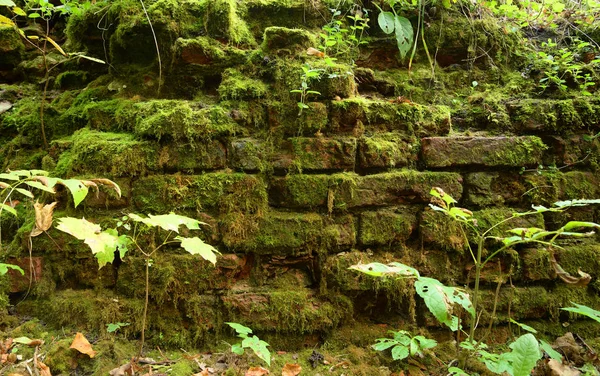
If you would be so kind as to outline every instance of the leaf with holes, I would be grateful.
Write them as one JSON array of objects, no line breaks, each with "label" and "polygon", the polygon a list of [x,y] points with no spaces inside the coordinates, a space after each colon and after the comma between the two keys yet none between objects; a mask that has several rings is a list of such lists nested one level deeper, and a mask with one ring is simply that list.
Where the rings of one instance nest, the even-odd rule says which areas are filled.
[{"label": "leaf with holes", "polygon": [[473,318],[475,313],[468,294],[455,287],[449,287],[444,285],[436,279],[424,277],[420,277],[415,283],[415,287],[417,294],[423,298],[426,305],[432,314],[442,323],[448,326],[451,330],[455,331],[459,329],[458,324],[458,317],[453,314],[454,304],[461,305]]},{"label": "leaf with holes", "polygon": [[402,59],[404,59],[410,50],[412,46],[414,37],[414,33],[412,25],[408,19],[404,17],[398,16],[394,16],[394,30],[398,48]]}]

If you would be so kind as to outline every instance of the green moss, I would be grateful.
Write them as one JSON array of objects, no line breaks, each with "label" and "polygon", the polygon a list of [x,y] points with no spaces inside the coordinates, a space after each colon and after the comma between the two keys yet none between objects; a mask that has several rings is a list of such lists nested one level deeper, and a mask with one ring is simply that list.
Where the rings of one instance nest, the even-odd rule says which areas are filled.
[{"label": "green moss", "polygon": [[222,100],[231,99],[236,100],[241,99],[245,100],[250,99],[262,98],[267,94],[268,88],[264,82],[254,79],[248,77],[241,72],[235,69],[227,69],[223,74],[223,78],[218,90]]},{"label": "green moss", "polygon": [[[299,116],[297,105],[282,101],[268,101],[267,108],[268,121],[274,129],[273,130],[280,132],[284,136],[299,136],[301,135],[312,136],[323,130],[328,129],[328,110],[325,103],[317,102],[310,102],[306,104],[310,107],[304,110]],[[296,98],[290,98],[295,102]]]},{"label": "green moss", "polygon": [[261,218],[254,218],[238,214],[223,217],[221,230],[223,235],[223,243],[231,249],[250,251],[263,254],[283,252],[292,253],[309,249],[318,249],[322,241],[323,219],[320,215],[313,213],[303,214],[299,213],[273,212],[265,212]]},{"label": "green moss", "polygon": [[358,160],[360,168],[371,168],[412,166],[416,161],[419,148],[416,141],[411,142],[406,140],[398,134],[392,133],[378,134],[371,137],[363,137],[360,141]]},{"label": "green moss", "polygon": [[15,27],[9,25],[3,24],[0,27],[0,68],[5,69],[11,69],[17,66],[21,61],[21,56],[24,51],[24,45]]},{"label": "green moss", "polygon": [[408,208],[402,208],[398,210],[382,210],[374,212],[364,212],[361,214],[360,225],[359,240],[362,245],[370,246],[377,245],[384,245],[391,246],[392,244],[401,245],[409,238],[416,225],[417,220],[415,210]]},{"label": "green moss", "polygon": [[85,85],[89,80],[88,76],[88,72],[84,71],[68,71],[59,74],[56,79],[54,84],[56,88],[61,89],[77,88]]},{"label": "green moss", "polygon": [[424,106],[412,103],[396,103],[379,100],[373,100],[360,97],[331,102],[331,127],[335,130],[343,130],[349,126],[355,128],[359,122],[367,126],[370,132],[381,131],[394,131],[405,136],[422,135],[446,135],[450,130],[451,123],[450,116],[450,109],[445,106]]},{"label": "green moss", "polygon": [[315,36],[307,30],[301,29],[289,29],[285,27],[272,26],[266,28],[264,31],[263,42],[261,46],[262,51],[267,54],[288,55],[297,55],[305,52],[310,47],[316,47],[317,45]]},{"label": "green moss", "polygon": [[205,18],[205,29],[210,36],[216,38],[224,38],[237,45],[241,44],[252,45],[256,43],[245,22],[240,16],[239,6],[237,0],[215,0],[207,2],[207,10]]},{"label": "green moss", "polygon": [[271,331],[287,333],[316,333],[328,331],[338,326],[343,320],[347,318],[352,306],[348,300],[341,297],[333,302],[318,299],[310,289],[296,287],[294,291],[287,290],[276,290],[262,294],[252,293],[230,294],[223,297],[225,309],[229,312],[228,320],[238,322],[249,326],[258,331]]},{"label": "green moss", "polygon": [[133,202],[138,209],[153,213],[166,213],[172,211],[189,209],[202,211],[207,210],[216,210],[223,213],[240,212],[252,214],[259,213],[265,209],[267,203],[266,186],[263,180],[255,176],[238,173],[208,173],[203,175],[188,176],[176,175],[157,175],[139,179],[133,183]]},{"label": "green moss", "polygon": [[279,179],[273,181],[270,191],[270,198],[276,205],[293,208],[313,208],[317,207],[328,208],[328,211],[347,208],[347,203],[351,198],[352,190],[356,185],[356,180],[358,176],[352,173],[340,173],[342,174],[324,175],[315,175],[295,174]]},{"label": "green moss", "polygon": [[192,142],[196,140],[209,140],[215,138],[234,135],[240,130],[227,111],[220,107],[195,108],[192,103],[183,101],[158,100],[154,101],[136,103],[137,119],[134,130],[135,134],[145,137],[160,139],[164,138],[176,141],[185,141]]},{"label": "green moss", "polygon": [[577,98],[579,99],[554,100],[526,99],[510,102],[508,106],[513,123],[518,130],[532,131],[552,131],[562,134],[569,134],[583,130],[597,123],[600,118],[600,105],[596,100],[585,98]]},{"label": "green moss", "polygon": [[85,128],[76,132],[69,138],[59,141],[70,143],[70,147],[60,155],[55,172],[57,175],[64,176],[80,175],[86,173],[91,173],[96,175],[108,173],[113,176],[134,176],[146,174],[150,170],[156,169],[156,164],[158,159],[156,146],[149,142],[136,140],[134,136],[130,134],[107,133],[95,131]]}]

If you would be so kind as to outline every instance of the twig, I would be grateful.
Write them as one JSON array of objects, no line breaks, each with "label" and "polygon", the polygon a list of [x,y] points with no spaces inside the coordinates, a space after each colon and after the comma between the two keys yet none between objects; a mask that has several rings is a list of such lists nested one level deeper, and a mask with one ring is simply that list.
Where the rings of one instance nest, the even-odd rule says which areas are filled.
[{"label": "twig", "polygon": [[158,58],[159,68],[159,80],[157,94],[160,95],[160,92],[162,84],[162,65],[160,52],[158,43],[155,31],[154,30],[153,25],[150,19],[144,3],[143,0],[140,0],[143,10],[150,27],[153,36]]}]

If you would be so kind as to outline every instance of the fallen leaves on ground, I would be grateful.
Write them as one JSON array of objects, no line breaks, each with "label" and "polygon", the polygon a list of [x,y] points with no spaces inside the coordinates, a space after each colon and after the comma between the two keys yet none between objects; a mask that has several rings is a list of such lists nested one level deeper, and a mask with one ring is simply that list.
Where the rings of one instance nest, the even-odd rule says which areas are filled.
[{"label": "fallen leaves on ground", "polygon": [[39,373],[40,376],[52,376],[50,370],[48,366],[43,363],[38,361],[37,364],[38,367],[40,372]]},{"label": "fallen leaves on ground", "polygon": [[246,371],[245,376],[261,376],[269,374],[269,371],[266,369],[262,367],[253,367],[251,368],[250,368]]},{"label": "fallen leaves on ground", "polygon": [[94,358],[96,354],[91,345],[85,336],[81,332],[77,332],[75,337],[70,347],[72,349],[79,351],[80,353],[88,355],[90,358]]},{"label": "fallen leaves on ground", "polygon": [[578,370],[565,364],[562,364],[558,361],[554,359],[550,359],[548,362],[548,366],[551,372],[550,375],[553,376],[578,376],[582,373]]},{"label": "fallen leaves on ground", "polygon": [[283,368],[282,371],[282,376],[295,376],[299,375],[302,369],[302,367],[298,364],[290,364],[286,363]]}]

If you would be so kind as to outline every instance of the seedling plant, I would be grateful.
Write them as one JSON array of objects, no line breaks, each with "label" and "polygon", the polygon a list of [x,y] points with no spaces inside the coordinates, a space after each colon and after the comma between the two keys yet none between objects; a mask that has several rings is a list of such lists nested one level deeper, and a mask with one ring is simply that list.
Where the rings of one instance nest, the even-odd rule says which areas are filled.
[{"label": "seedling plant", "polygon": [[270,345],[264,341],[259,339],[256,335],[251,335],[253,330],[236,322],[227,322],[225,323],[235,330],[239,338],[242,338],[242,342],[235,344],[231,346],[231,351],[238,355],[243,355],[245,347],[251,349],[254,353],[257,356],[270,366],[271,356],[270,351],[266,348]]},{"label": "seedling plant", "polygon": [[[199,230],[201,225],[207,225],[195,219],[172,213],[164,215],[151,215],[144,217],[134,213],[130,213],[119,220],[116,228],[103,229],[98,225],[88,221],[84,218],[65,217],[60,219],[56,228],[73,236],[87,244],[97,259],[100,268],[114,261],[117,251],[121,260],[132,247],[143,256],[145,264],[145,300],[142,320],[140,354],[142,354],[145,341],[145,333],[148,312],[150,283],[149,279],[150,269],[153,262],[152,256],[162,248],[175,244],[182,248],[190,254],[199,256],[215,265],[218,251],[198,237],[186,237],[178,235],[182,226],[190,230]],[[148,244],[148,237],[142,236],[149,232],[154,232]],[[162,240],[157,246],[154,242],[155,237]],[[125,233],[119,235],[119,229],[124,229]],[[128,231],[133,228],[131,235]]]},{"label": "seedling plant", "polygon": [[[432,210],[440,212],[461,224],[460,228],[468,246],[469,253],[475,265],[474,288],[471,295],[462,289],[446,286],[436,279],[421,276],[417,270],[407,265],[396,262],[388,264],[375,263],[354,265],[349,268],[371,276],[380,277],[406,278],[414,280],[415,291],[424,301],[428,309],[438,320],[455,332],[461,331],[467,339],[459,344],[463,351],[460,366],[464,366],[467,354],[475,355],[481,359],[490,371],[500,374],[505,372],[513,376],[528,376],[541,356],[543,350],[552,357],[561,358],[546,342],[536,340],[532,328],[517,323],[521,328],[531,332],[521,336],[508,346],[512,351],[498,355],[488,352],[486,344],[475,339],[475,333],[479,312],[479,302],[481,271],[486,264],[499,254],[522,244],[536,244],[551,249],[562,249],[555,241],[559,238],[576,238],[589,237],[595,233],[586,230],[600,228],[598,224],[591,222],[571,221],[554,231],[534,227],[528,228],[516,228],[506,231],[504,236],[492,236],[492,232],[501,226],[517,218],[549,212],[562,212],[570,208],[596,204],[600,204],[600,200],[572,200],[556,202],[550,207],[532,205],[532,210],[525,212],[517,212],[485,229],[480,229],[471,211],[455,206],[458,202],[439,188],[432,188],[433,203],[429,205]],[[576,285],[585,285],[591,278],[585,273],[581,273],[579,278],[568,275],[552,258],[554,269],[563,281]],[[463,330],[455,306],[462,307],[470,319],[469,333]],[[564,310],[580,313],[595,319],[597,311],[577,305]],[[394,346],[389,340],[379,339],[374,348],[380,351]],[[450,367],[450,373],[456,375],[467,375],[459,367]],[[483,258],[485,247],[495,245],[496,249]],[[396,357],[406,354],[405,350],[397,349]],[[396,341],[402,346],[408,341],[404,339]],[[470,239],[476,244],[476,248],[471,248]]]}]

